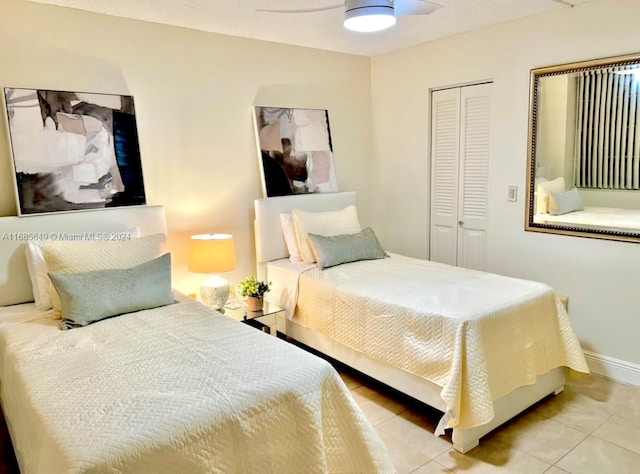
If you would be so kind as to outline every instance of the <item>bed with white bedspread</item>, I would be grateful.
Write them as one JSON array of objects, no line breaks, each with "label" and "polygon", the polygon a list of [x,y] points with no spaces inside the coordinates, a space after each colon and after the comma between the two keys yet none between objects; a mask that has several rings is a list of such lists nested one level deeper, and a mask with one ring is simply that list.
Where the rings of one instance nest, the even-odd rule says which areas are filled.
[{"label": "bed with white bedspread", "polygon": [[480,437],[548,394],[563,390],[565,366],[588,373],[585,360],[564,308],[552,288],[543,284],[391,254],[389,258],[358,261],[323,269],[283,259],[272,228],[275,215],[297,209],[320,212],[340,209],[355,202],[354,192],[325,196],[272,198],[256,201],[256,230],[259,267],[275,285],[271,300],[285,307],[290,318],[286,334],[445,412],[435,433],[442,434],[445,428],[453,428],[454,447],[463,453],[477,445]]},{"label": "bed with white bedspread", "polygon": [[603,207],[585,207],[584,209],[559,215],[553,215],[546,213],[535,214],[533,219],[534,223],[541,224],[576,226],[580,228],[591,229],[597,229],[606,228],[622,232],[636,232],[640,230],[640,212],[636,209],[607,208]]},{"label": "bed with white bedspread", "polygon": [[[2,405],[19,466],[22,473],[106,472],[172,473],[179,472],[382,472],[395,472],[384,445],[364,416],[335,370],[326,362],[291,345],[220,314],[175,292],[175,302],[106,318],[83,326],[61,331],[61,322],[53,318],[53,309],[37,309],[34,303],[15,304],[33,298],[32,292],[21,287],[29,278],[24,259],[25,243],[8,239],[0,242],[0,287],[7,292],[0,294],[0,375]],[[90,232],[93,226],[120,231],[135,224],[143,235],[163,229],[164,215],[161,209],[142,208],[67,214],[42,219],[40,236],[72,231]],[[31,234],[30,228],[38,229],[38,216],[26,219],[0,218],[0,224],[18,238]],[[99,270],[68,275],[72,280],[81,274],[83,283],[92,281],[93,275],[113,270]],[[67,316],[69,297],[61,294],[63,319]],[[115,270],[118,275],[131,271],[127,269]],[[116,299],[129,299],[124,291]]]},{"label": "bed with white bedspread", "polygon": [[177,304],[112,318],[80,329],[61,331],[49,312],[33,312],[34,320],[14,323],[6,322],[7,307],[0,314],[6,320],[0,327],[2,398],[22,473],[103,472],[173,473],[178,472],[382,472],[389,470],[383,445],[344,387],[337,373],[328,363],[297,348],[210,310],[199,303],[182,297]]}]

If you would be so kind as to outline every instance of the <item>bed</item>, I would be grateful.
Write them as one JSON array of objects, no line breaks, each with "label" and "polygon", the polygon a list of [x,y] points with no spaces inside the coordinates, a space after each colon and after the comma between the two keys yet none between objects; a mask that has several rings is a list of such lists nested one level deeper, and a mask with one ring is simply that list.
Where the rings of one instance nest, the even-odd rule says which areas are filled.
[{"label": "bed", "polygon": [[589,190],[580,190],[575,187],[567,191],[564,177],[558,177],[549,181],[539,176],[536,180],[536,190],[534,194],[535,204],[535,214],[532,219],[534,224],[574,226],[581,229],[594,230],[605,228],[621,232],[635,232],[640,230],[640,212],[635,209],[628,209],[608,207],[585,206],[580,192]]},{"label": "bed", "polygon": [[534,217],[534,223],[541,224],[550,224],[574,226],[589,229],[600,229],[604,227],[610,229],[623,232],[636,232],[640,230],[640,212],[636,209],[628,209],[601,207],[586,207],[582,210],[575,211],[560,215],[542,214],[536,214]]},{"label": "bed", "polygon": [[281,214],[343,212],[356,202],[355,192],[267,198],[255,201],[256,252],[259,276],[274,283],[268,299],[285,308],[288,317],[287,335],[443,412],[436,435],[451,427],[454,449],[464,453],[477,446],[482,436],[546,396],[563,390],[566,367],[588,373],[587,365],[564,308],[557,294],[547,285],[390,254],[385,258],[367,259],[320,270],[319,265],[291,262],[281,222]]},{"label": "bed", "polygon": [[[61,331],[61,321],[53,318],[54,309],[36,308],[31,283],[24,259],[25,238],[55,239],[98,232],[112,237],[135,227],[143,240],[165,231],[163,208],[148,206],[24,218],[0,218],[4,239],[0,241],[0,374],[2,405],[21,473],[59,472],[394,472],[382,441],[356,405],[338,374],[328,363],[289,344],[222,315],[178,293],[171,292],[171,302]],[[110,269],[81,273],[85,283]],[[61,292],[63,322],[67,320],[68,298]],[[73,282],[79,274],[69,273],[66,278]]]}]

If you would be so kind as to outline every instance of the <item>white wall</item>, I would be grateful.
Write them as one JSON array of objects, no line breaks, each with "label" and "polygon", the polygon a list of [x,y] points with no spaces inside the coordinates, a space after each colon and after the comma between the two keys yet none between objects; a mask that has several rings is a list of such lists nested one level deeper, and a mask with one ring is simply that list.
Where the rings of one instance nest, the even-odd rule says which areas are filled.
[{"label": "white wall", "polygon": [[[234,234],[239,267],[225,276],[232,282],[254,273],[252,221],[253,199],[261,197],[260,183],[251,112],[252,104],[291,107],[325,108],[329,110],[338,181],[341,190],[359,190],[360,199],[367,199],[368,165],[370,157],[370,62],[368,58],[217,35],[16,0],[1,0],[0,5],[0,86],[130,94],[134,96],[148,203],[165,205],[169,232],[168,248],[173,253],[175,285],[184,292],[196,291],[203,277],[186,272],[186,251],[189,235],[200,232],[226,232]],[[15,215],[16,210],[11,177],[10,154],[5,127],[6,118],[3,110],[0,114],[0,216]]]},{"label": "white wall", "polygon": [[[525,193],[529,107],[529,76],[532,68],[637,52],[640,41],[640,3],[636,0],[598,0],[581,5],[455,36],[398,52],[376,57],[372,59],[373,183],[378,192],[372,205],[373,225],[388,250],[420,257],[428,256],[429,176],[428,129],[429,89],[489,79],[495,81],[493,88],[488,247],[488,270],[545,282],[569,296],[570,316],[584,349],[640,365],[640,307],[638,303],[640,245],[628,243],[524,232]],[[518,185],[519,202],[507,202],[507,185]]]},{"label": "white wall", "polygon": [[[570,108],[569,104],[575,103],[575,95],[569,95],[569,76],[558,75],[543,78],[540,82],[540,86],[536,140],[536,178],[542,175],[540,165],[545,171],[543,178],[551,180],[563,176],[568,190],[572,187],[574,182],[573,175],[573,144],[575,140],[575,106]],[[568,115],[573,110],[573,116]]]},{"label": "white wall", "polygon": [[626,209],[640,209],[640,192],[636,191],[614,190],[593,190],[582,188],[584,189],[580,189],[580,194],[583,200],[585,206],[614,207]]}]

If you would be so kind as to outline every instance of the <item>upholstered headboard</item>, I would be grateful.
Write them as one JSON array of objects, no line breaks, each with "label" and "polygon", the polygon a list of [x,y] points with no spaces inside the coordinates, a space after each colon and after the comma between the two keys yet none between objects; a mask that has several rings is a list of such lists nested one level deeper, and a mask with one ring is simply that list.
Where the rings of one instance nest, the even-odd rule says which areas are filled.
[{"label": "upholstered headboard", "polygon": [[141,236],[156,233],[166,233],[166,222],[163,206],[132,206],[88,211],[20,217],[0,217],[0,306],[33,301],[32,287],[26,264],[25,249],[27,240],[47,239],[72,240],[109,239],[109,233],[138,228]]},{"label": "upholstered headboard", "polygon": [[258,275],[264,275],[264,266],[267,262],[288,257],[288,253],[281,227],[280,218],[280,213],[291,213],[291,209],[300,209],[308,211],[326,211],[339,210],[356,203],[356,192],[342,192],[338,193],[319,193],[272,197],[254,200],[255,216],[255,235],[256,255]]}]

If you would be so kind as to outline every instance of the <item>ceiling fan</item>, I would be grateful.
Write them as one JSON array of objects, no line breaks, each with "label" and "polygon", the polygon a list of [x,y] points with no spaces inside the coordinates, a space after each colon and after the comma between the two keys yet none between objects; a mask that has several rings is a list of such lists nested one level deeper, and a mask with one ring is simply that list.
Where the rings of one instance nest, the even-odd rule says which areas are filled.
[{"label": "ceiling fan", "polygon": [[393,26],[396,21],[396,16],[407,15],[428,15],[443,6],[424,0],[345,0],[344,4],[335,5],[318,8],[287,10],[274,10],[258,9],[258,11],[273,13],[312,13],[342,8],[345,10],[344,26],[348,29],[360,32],[369,32],[378,31]]}]

